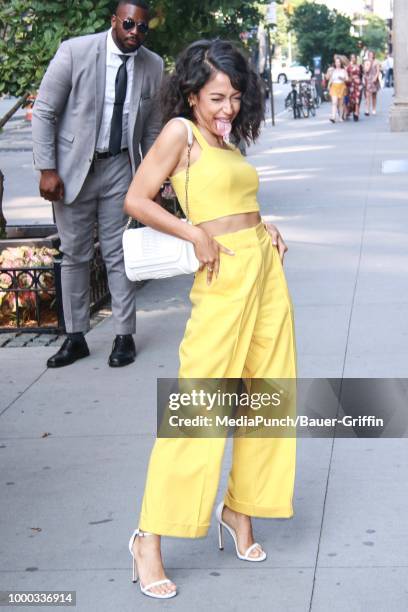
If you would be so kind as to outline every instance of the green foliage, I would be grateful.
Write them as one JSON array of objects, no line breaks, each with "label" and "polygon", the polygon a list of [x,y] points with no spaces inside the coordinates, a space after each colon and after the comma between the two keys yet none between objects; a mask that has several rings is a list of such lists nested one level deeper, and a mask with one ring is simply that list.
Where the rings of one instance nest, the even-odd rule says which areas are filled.
[{"label": "green foliage", "polygon": [[[274,32],[274,42],[281,48],[286,50],[288,42],[288,36],[289,22],[287,13],[280,2],[277,5],[276,11],[277,21],[276,28]],[[286,51],[283,55],[287,55]]]},{"label": "green foliage", "polygon": [[[277,26],[274,35],[274,41],[280,49],[279,55],[284,59],[288,59],[290,55],[289,45],[291,48],[292,59],[297,59],[298,52],[297,51],[297,44],[296,37],[293,31],[290,30],[290,18],[294,11],[304,0],[293,0],[289,3],[283,0],[279,0],[277,4]],[[289,32],[290,34],[290,41],[289,38]]]},{"label": "green foliage", "polygon": [[332,12],[332,27],[328,33],[328,50],[331,55],[329,60],[331,63],[333,54],[336,53],[343,55],[349,55],[358,51],[357,42],[359,41],[350,33],[351,29],[351,20],[346,16],[335,11]]},{"label": "green foliage", "polygon": [[304,2],[295,9],[290,19],[289,27],[295,32],[297,39],[299,62],[312,69],[314,55],[322,55],[322,64],[324,69],[332,62],[334,53],[346,55],[357,51],[358,40],[350,34],[351,20],[347,17],[334,10],[329,10],[327,6],[311,2]]},{"label": "green foliage", "polygon": [[157,0],[156,2],[152,1],[151,5],[156,15],[156,27],[150,31],[146,45],[154,50],[164,58],[167,66],[171,66],[178,53],[191,42],[203,38],[213,38],[218,37],[239,42],[241,33],[255,27],[259,23],[261,16],[258,5],[268,3],[269,0],[262,0],[256,3],[252,0],[183,0]]},{"label": "green foliage", "polygon": [[[102,31],[109,28],[109,19],[117,4],[115,0],[16,0],[0,0],[0,92],[18,96],[37,89],[49,62],[55,53],[61,41],[75,36]],[[188,43],[203,37],[221,37],[238,41],[240,33],[258,24],[260,16],[258,6],[269,1],[261,0],[256,3],[250,0],[161,0],[152,0],[153,27],[145,44],[165,58],[167,65],[171,65],[176,54]]]},{"label": "green foliage", "polygon": [[17,96],[36,89],[50,60],[55,53],[61,41],[70,37],[100,31],[106,28],[106,19],[109,14],[108,8],[109,0],[68,0],[64,2],[57,0],[3,0],[0,5],[0,93],[7,93]]},{"label": "green foliage", "polygon": [[388,30],[385,21],[376,15],[369,15],[365,17],[367,24],[363,28],[362,38],[364,45],[368,48],[377,52],[383,52],[386,46],[388,38]]}]

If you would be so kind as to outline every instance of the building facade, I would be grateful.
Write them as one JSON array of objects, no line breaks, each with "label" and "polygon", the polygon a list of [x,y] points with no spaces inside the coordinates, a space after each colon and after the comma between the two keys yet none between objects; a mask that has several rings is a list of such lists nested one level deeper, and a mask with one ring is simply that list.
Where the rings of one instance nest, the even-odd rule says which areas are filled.
[{"label": "building facade", "polygon": [[408,4],[407,0],[394,0],[393,23],[394,74],[395,94],[394,101],[390,111],[390,125],[392,131],[408,131],[408,46],[407,42],[408,36]]},{"label": "building facade", "polygon": [[318,3],[326,5],[329,9],[334,9],[352,18],[358,15],[362,15],[371,13],[383,19],[389,19],[392,17],[393,5],[393,0],[316,0]]}]

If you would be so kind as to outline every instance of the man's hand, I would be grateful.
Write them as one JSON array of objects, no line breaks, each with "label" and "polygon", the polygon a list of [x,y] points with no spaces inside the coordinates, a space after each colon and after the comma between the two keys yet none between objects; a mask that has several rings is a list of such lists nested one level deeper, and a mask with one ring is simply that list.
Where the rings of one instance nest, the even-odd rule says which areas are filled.
[{"label": "man's hand", "polygon": [[57,201],[62,199],[64,195],[64,185],[62,180],[58,174],[56,170],[42,170],[41,173],[40,185],[39,186],[41,196],[47,200],[52,201]]}]

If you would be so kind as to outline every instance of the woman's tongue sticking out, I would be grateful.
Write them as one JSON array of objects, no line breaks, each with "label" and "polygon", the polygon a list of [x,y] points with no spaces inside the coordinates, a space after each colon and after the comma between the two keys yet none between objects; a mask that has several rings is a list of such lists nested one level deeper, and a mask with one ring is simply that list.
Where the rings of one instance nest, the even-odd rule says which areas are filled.
[{"label": "woman's tongue sticking out", "polygon": [[231,132],[232,126],[230,121],[229,120],[221,119],[216,119],[215,121],[216,125],[216,129],[218,134],[223,137],[224,142],[229,142],[229,137]]}]

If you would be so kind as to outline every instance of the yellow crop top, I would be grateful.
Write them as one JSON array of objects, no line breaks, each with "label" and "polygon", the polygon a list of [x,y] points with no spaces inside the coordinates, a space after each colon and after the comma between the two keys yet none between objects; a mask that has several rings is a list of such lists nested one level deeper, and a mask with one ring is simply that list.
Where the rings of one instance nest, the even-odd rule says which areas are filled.
[{"label": "yellow crop top", "polygon": [[[201,154],[198,160],[190,165],[188,191],[189,218],[193,225],[230,215],[242,213],[259,211],[259,205],[257,201],[257,193],[259,185],[258,173],[254,167],[245,160],[238,148],[223,149],[209,145],[207,141],[193,122],[188,121],[192,128],[193,133],[201,148]],[[169,178],[183,211],[186,215],[185,198],[185,190],[186,170],[181,170]]]}]

